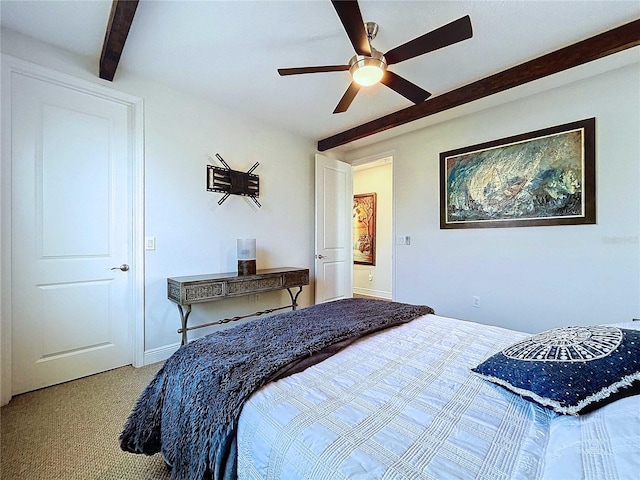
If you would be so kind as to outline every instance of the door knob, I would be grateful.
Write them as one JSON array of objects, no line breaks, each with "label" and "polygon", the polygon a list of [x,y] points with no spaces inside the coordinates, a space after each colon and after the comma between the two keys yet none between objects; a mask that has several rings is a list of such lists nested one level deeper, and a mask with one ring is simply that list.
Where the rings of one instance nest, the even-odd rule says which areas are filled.
[{"label": "door knob", "polygon": [[118,270],[118,269],[124,272],[125,272],[129,270],[129,265],[125,264],[123,264],[117,267],[113,267],[109,270]]},{"label": "door knob", "polygon": [[317,255],[316,256],[317,259],[322,259],[327,257],[321,254],[319,254]]}]

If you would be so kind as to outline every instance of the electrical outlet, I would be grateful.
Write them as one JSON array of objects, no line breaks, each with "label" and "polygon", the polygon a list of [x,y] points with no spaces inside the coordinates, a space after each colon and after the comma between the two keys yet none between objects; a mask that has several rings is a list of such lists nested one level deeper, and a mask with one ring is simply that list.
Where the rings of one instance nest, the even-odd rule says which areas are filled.
[{"label": "electrical outlet", "polygon": [[373,274],[371,273],[369,273],[368,278],[369,281],[372,281],[373,279]]},{"label": "electrical outlet", "polygon": [[480,297],[478,296],[473,296],[472,299],[472,303],[473,307],[480,308]]}]

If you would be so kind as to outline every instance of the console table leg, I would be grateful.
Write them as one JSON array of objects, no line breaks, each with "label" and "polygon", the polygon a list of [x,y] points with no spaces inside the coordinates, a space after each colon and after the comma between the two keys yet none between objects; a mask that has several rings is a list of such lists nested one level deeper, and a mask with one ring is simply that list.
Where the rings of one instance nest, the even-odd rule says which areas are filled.
[{"label": "console table leg", "polygon": [[182,328],[177,332],[182,334],[182,345],[186,345],[188,343],[187,336],[187,328],[188,318],[191,312],[191,304],[186,305],[186,313],[183,309],[181,305],[177,305],[180,315]]},{"label": "console table leg", "polygon": [[291,299],[291,306],[292,310],[296,310],[297,308],[297,300],[302,290],[302,286],[299,286],[297,292],[294,296],[290,288],[287,288],[287,290]]}]

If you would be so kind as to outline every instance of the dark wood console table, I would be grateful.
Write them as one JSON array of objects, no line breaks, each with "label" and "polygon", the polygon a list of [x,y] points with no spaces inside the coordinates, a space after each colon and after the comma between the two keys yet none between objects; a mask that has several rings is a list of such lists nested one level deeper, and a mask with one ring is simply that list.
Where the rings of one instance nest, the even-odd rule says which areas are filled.
[{"label": "dark wood console table", "polygon": [[[177,277],[167,278],[168,299],[177,304],[181,319],[181,327],[177,332],[182,334],[182,344],[187,344],[187,331],[217,324],[221,324],[288,308],[295,310],[297,306],[297,300],[303,286],[309,284],[309,269],[287,268],[259,269],[255,275],[239,275],[233,272],[225,273]],[[215,301],[227,298],[243,296],[282,289],[286,289],[291,299],[291,304],[286,306],[271,309],[190,327],[187,326],[192,304]],[[298,291],[294,294],[290,289],[298,286]]]}]

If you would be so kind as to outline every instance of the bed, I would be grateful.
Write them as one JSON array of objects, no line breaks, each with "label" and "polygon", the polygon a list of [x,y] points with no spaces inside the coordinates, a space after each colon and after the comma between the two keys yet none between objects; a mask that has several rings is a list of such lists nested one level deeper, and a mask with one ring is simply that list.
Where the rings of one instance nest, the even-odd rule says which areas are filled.
[{"label": "bed", "polygon": [[[213,445],[207,440],[216,435],[211,426],[199,429],[205,442],[185,441],[186,447],[176,454],[175,437],[170,436],[172,418],[200,418],[215,410],[209,401],[195,407],[197,417],[190,417],[184,412],[194,395],[180,391],[175,401],[160,387],[180,377],[178,389],[188,389],[181,375],[161,375],[155,386],[144,391],[121,436],[121,448],[138,453],[162,453],[172,470],[172,478],[305,479],[612,479],[636,478],[640,467],[640,400],[639,391],[640,331],[631,323],[608,328],[603,335],[609,353],[624,349],[624,359],[619,361],[623,380],[588,400],[582,411],[557,412],[571,408],[552,399],[545,405],[546,392],[526,394],[522,386],[502,384],[493,362],[511,346],[522,345],[518,355],[542,355],[528,344],[531,334],[438,316],[429,309],[359,334],[328,352],[324,344],[315,349],[324,354],[320,363],[308,362],[288,370],[280,363],[248,392],[235,418],[228,419],[227,440]],[[349,300],[338,304],[353,313],[383,310],[386,305]],[[611,356],[579,348],[568,355],[595,355],[597,360],[577,363],[595,365]],[[208,363],[195,384],[199,393],[207,379]],[[298,310],[297,320],[317,310],[318,306]],[[191,364],[202,365],[196,354],[189,356]],[[274,316],[291,322],[291,312]],[[571,363],[565,359],[553,362],[565,367]],[[525,358],[525,371],[536,363]],[[587,381],[605,376],[589,373]],[[161,409],[152,398],[162,396]],[[614,346],[613,334],[624,340]],[[577,383],[575,375],[562,385]]]}]

